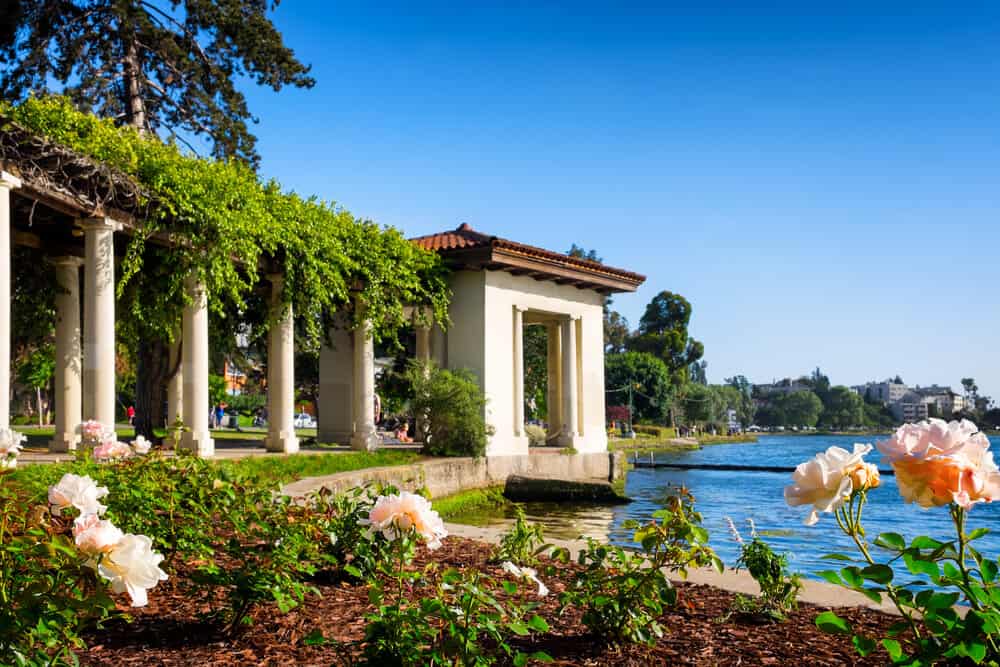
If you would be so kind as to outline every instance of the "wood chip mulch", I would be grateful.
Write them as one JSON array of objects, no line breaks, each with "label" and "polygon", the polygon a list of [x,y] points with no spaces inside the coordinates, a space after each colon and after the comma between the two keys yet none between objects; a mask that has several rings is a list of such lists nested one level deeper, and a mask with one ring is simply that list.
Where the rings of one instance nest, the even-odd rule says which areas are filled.
[{"label": "wood chip mulch", "polygon": [[[220,627],[202,621],[208,606],[181,574],[149,591],[149,606],[131,611],[133,622],[115,621],[87,638],[89,648],[79,654],[84,665],[118,667],[164,665],[174,666],[295,665],[335,666],[356,664],[361,655],[366,613],[372,611],[365,586],[319,577],[315,583],[322,597],[310,596],[302,605],[283,615],[274,604],[259,605],[253,612],[253,623],[232,639],[223,638]],[[555,665],[611,666],[688,665],[806,665],[820,667],[839,665],[884,665],[890,661],[883,651],[861,660],[846,637],[829,635],[816,629],[812,619],[825,608],[804,604],[784,623],[761,625],[721,619],[729,613],[734,594],[708,586],[679,583],[680,602],[661,619],[668,632],[655,646],[636,645],[609,647],[580,624],[580,614],[571,608],[558,617],[558,595],[570,581],[572,566],[561,565],[554,576],[540,575],[552,591],[537,612],[549,622],[551,632],[516,642],[519,649],[529,651],[543,650],[553,656]],[[442,567],[476,567],[503,579],[499,566],[488,562],[490,546],[460,538],[448,538],[440,549],[430,554],[421,548],[416,567],[433,562]],[[845,608],[836,612],[870,637],[879,637],[896,618],[868,609]],[[302,640],[318,629],[329,642],[318,646],[308,646]],[[524,598],[534,591],[523,585]]]}]

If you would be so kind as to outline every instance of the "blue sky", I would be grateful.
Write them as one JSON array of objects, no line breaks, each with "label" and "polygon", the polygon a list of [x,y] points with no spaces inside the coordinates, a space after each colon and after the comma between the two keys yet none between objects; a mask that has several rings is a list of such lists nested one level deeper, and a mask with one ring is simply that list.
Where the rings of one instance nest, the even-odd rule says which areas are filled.
[{"label": "blue sky", "polygon": [[1000,6],[995,3],[840,3],[819,11],[804,3],[693,3],[699,7],[573,3],[359,3],[286,0],[273,17],[289,43],[312,68],[319,84],[311,91],[248,90],[265,175],[278,177],[290,189],[335,200],[353,212],[417,235],[468,223],[482,231],[558,250],[577,244],[595,248],[607,263],[645,273],[649,280],[637,294],[617,297],[614,305],[635,325],[651,296],[664,288],[684,294],[694,305],[693,334],[705,343],[710,381],[741,372],[757,382],[822,367],[837,384],[901,374],[908,383],[958,383],[962,376],[974,375],[984,391],[1000,398],[1000,304],[996,266],[1000,251]]}]

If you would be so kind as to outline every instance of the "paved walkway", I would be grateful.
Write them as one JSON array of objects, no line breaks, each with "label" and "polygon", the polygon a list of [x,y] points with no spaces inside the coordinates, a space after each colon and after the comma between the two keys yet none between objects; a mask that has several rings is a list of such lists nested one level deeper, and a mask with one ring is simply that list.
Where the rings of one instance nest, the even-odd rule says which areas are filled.
[{"label": "paved walkway", "polygon": [[[887,600],[880,604],[875,603],[859,593],[825,582],[803,579],[803,588],[799,595],[799,601],[823,607],[861,606],[893,614],[897,613],[891,602]],[[728,569],[721,574],[714,570],[706,568],[690,571],[686,582],[709,585],[726,590],[751,595],[759,595],[759,589],[756,583],[747,572]],[[504,530],[492,527],[480,527],[449,523],[446,524],[449,534],[494,544],[498,543]],[[585,540],[567,540],[549,539],[545,541],[555,546],[568,549],[574,559],[586,545]],[[680,578],[670,577],[676,580]]]}]

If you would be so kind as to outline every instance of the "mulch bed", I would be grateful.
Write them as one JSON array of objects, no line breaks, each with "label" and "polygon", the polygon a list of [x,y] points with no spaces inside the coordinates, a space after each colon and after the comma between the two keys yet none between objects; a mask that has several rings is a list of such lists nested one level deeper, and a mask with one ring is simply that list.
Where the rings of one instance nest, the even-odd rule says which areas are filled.
[{"label": "mulch bed", "polygon": [[[309,596],[305,604],[283,615],[274,604],[260,605],[253,613],[253,623],[232,640],[221,637],[219,627],[201,621],[207,609],[183,576],[175,576],[150,591],[148,607],[132,610],[133,622],[116,621],[86,639],[90,648],[80,653],[82,664],[116,666],[180,665],[219,666],[244,665],[347,665],[356,663],[361,654],[365,614],[371,611],[365,586],[346,582],[316,580],[323,597]],[[571,609],[557,617],[558,595],[570,581],[571,567],[561,565],[556,577],[542,577],[552,592],[537,611],[550,623],[550,632],[517,644],[522,651],[543,650],[555,658],[554,665],[618,666],[680,665],[795,665],[808,663],[812,667],[836,665],[883,665],[890,661],[881,651],[861,660],[847,638],[818,631],[812,620],[824,608],[803,604],[785,623],[762,625],[722,619],[728,612],[735,595],[717,588],[679,583],[680,603],[661,619],[668,632],[655,646],[635,645],[610,648],[580,625],[580,614]],[[453,536],[431,555],[421,547],[416,567],[432,562],[444,567],[475,567],[503,577],[498,566],[488,563],[490,546]],[[837,609],[853,626],[869,636],[880,637],[895,618],[868,609]],[[337,643],[307,647],[302,639],[317,630]],[[522,587],[526,596],[532,592],[527,585]]]}]

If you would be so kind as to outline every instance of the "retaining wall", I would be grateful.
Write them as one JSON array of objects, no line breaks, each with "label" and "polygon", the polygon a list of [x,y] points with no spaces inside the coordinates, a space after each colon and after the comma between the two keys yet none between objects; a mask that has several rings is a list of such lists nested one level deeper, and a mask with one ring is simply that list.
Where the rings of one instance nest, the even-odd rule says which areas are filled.
[{"label": "retaining wall", "polygon": [[298,480],[283,487],[283,492],[293,497],[302,496],[324,487],[333,491],[342,491],[374,482],[394,485],[402,490],[413,491],[425,488],[434,499],[466,490],[501,485],[512,475],[563,480],[594,480],[615,481],[625,474],[625,458],[620,452],[568,454],[554,452],[535,452],[522,456],[500,456],[476,459],[470,458],[439,458],[423,460],[410,465],[372,468]]}]

